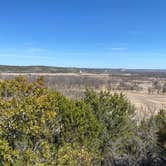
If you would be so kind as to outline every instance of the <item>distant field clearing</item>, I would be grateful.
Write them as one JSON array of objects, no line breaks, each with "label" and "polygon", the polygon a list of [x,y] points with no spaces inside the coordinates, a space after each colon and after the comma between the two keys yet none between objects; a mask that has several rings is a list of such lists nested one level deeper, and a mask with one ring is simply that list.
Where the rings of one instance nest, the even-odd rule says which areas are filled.
[{"label": "distant field clearing", "polygon": [[124,93],[128,98],[136,107],[137,109],[137,113],[138,117],[142,119],[143,118],[150,117],[148,116],[153,115],[155,114],[161,109],[166,109],[166,95],[150,95],[145,93],[131,92],[124,92]]}]

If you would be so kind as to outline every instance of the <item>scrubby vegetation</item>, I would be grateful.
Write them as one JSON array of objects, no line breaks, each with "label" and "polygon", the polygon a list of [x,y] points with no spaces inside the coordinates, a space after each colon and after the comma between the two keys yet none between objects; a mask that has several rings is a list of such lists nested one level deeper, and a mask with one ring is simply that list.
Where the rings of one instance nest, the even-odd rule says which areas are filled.
[{"label": "scrubby vegetation", "polygon": [[156,115],[139,123],[135,120],[135,108],[126,98],[123,94],[114,94],[106,92],[97,93],[92,90],[87,90],[81,100],[67,98],[57,91],[48,90],[45,86],[43,78],[40,78],[33,82],[29,82],[26,78],[18,77],[16,79],[0,81],[0,165],[15,166],[30,165],[43,166],[47,165],[70,166],[106,166],[110,165],[115,166],[164,165],[166,164],[166,113],[163,109]]},{"label": "scrubby vegetation", "polygon": [[13,73],[11,72],[18,73],[80,73],[80,71],[86,73],[100,74],[104,73],[107,74],[120,75],[124,75],[128,74],[136,76],[147,77],[147,76],[152,77],[162,77],[166,75],[166,70],[154,69],[125,69],[103,68],[87,68],[69,67],[60,67],[42,66],[16,66],[0,65],[0,72],[6,72]]}]

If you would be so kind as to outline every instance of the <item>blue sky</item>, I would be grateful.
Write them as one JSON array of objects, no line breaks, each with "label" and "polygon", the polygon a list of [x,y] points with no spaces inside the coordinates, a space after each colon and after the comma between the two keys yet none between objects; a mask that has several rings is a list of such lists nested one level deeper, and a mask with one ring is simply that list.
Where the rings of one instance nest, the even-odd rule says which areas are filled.
[{"label": "blue sky", "polygon": [[0,0],[0,65],[38,65],[61,66],[83,67],[118,68],[166,68],[166,0]]}]

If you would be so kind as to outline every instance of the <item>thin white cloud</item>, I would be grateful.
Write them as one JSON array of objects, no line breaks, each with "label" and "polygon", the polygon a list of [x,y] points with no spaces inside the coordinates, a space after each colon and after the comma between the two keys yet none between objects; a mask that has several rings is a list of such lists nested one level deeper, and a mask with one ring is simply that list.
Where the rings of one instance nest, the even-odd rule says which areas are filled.
[{"label": "thin white cloud", "polygon": [[28,51],[35,52],[43,52],[47,51],[47,49],[41,48],[28,48]]},{"label": "thin white cloud", "polygon": [[132,35],[143,35],[145,33],[141,30],[129,30],[129,32],[128,33]]},{"label": "thin white cloud", "polygon": [[106,44],[102,42],[99,42],[95,44],[98,46],[104,46]]},{"label": "thin white cloud", "polygon": [[25,55],[11,54],[0,54],[0,57],[7,57],[11,58],[9,57],[14,58],[32,58],[37,57],[41,58],[43,56],[40,56],[36,55],[38,56],[29,55]]},{"label": "thin white cloud", "polygon": [[18,55],[14,54],[7,54],[3,53],[5,54],[0,54],[0,57],[12,57],[10,58],[17,57],[15,58],[20,57]]},{"label": "thin white cloud", "polygon": [[25,46],[33,46],[37,44],[37,42],[31,41],[27,41],[22,44]]},{"label": "thin white cloud", "polygon": [[118,51],[124,51],[129,49],[126,47],[112,47],[108,49],[111,49],[109,50]]}]

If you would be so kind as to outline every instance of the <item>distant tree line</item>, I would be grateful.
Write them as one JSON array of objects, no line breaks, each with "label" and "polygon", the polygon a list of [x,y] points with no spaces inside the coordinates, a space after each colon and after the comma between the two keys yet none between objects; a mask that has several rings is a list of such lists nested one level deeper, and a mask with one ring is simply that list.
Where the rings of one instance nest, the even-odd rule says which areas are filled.
[{"label": "distant tree line", "polygon": [[166,92],[166,82],[162,83],[159,81],[156,80],[152,82],[152,86],[148,88],[148,93],[151,94],[155,94],[153,93],[160,94],[165,94]]}]

